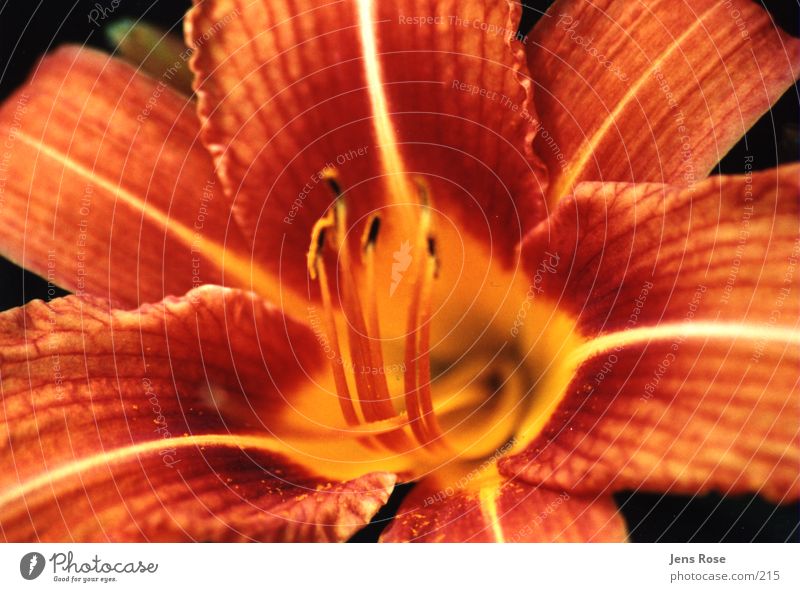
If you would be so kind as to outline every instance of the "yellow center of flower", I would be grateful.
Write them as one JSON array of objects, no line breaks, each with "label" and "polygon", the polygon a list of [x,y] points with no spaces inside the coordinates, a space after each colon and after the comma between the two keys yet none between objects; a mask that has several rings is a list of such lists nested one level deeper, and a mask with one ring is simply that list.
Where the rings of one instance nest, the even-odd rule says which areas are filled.
[{"label": "yellow center of flower", "polygon": [[423,179],[412,179],[413,195],[404,203],[394,203],[359,220],[349,221],[346,199],[333,172],[327,172],[328,183],[336,195],[335,203],[312,230],[307,262],[310,278],[318,283],[321,304],[309,307],[309,320],[329,364],[324,377],[313,377],[309,390],[293,403],[280,424],[286,428],[280,436],[303,462],[332,477],[348,478],[370,471],[395,471],[410,479],[460,463],[474,463],[503,454],[530,440],[552,413],[572,372],[561,362],[579,343],[571,321],[540,295],[541,274],[555,273],[559,255],[547,253],[535,278],[493,260],[488,248],[459,229],[454,222],[436,210]]},{"label": "yellow center of flower", "polygon": [[[566,361],[579,343],[573,322],[542,296],[538,280],[497,260],[486,243],[477,240],[439,209],[424,180],[407,174],[385,96],[374,23],[374,2],[359,0],[358,9],[365,77],[369,91],[375,136],[380,147],[385,183],[385,207],[353,220],[346,204],[363,197],[344,192],[333,170],[326,174],[335,199],[333,205],[313,228],[307,260],[308,273],[318,289],[320,302],[309,306],[309,320],[329,365],[322,376],[312,375],[303,394],[294,396],[279,423],[279,435],[292,457],[333,478],[352,478],[371,471],[393,471],[408,479],[458,469],[460,464],[482,462],[523,445],[539,432],[561,397],[573,371]],[[548,254],[541,273],[554,273],[558,254]]]}]

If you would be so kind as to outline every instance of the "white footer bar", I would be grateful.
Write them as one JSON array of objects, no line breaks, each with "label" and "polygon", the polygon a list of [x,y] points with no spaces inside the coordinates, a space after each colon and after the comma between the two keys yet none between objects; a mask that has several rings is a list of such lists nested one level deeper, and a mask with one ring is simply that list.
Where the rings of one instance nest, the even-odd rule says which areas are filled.
[{"label": "white footer bar", "polygon": [[174,590],[179,586],[195,586],[200,590],[232,591],[231,586],[258,586],[258,590],[421,592],[439,589],[472,591],[577,589],[652,590],[800,590],[798,546],[791,544],[667,544],[636,545],[588,544],[446,545],[284,545],[138,544],[0,544],[0,590],[80,590],[137,591]]}]

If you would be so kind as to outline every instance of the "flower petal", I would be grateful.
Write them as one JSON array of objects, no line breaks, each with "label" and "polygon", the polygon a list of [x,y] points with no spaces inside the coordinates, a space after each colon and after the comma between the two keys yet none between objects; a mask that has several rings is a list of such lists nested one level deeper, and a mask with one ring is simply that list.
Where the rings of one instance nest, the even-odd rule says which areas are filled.
[{"label": "flower petal", "polygon": [[493,477],[481,477],[480,484],[471,484],[459,490],[453,481],[431,478],[424,480],[405,498],[396,517],[381,537],[382,542],[615,542],[627,540],[626,527],[611,497],[594,498],[573,496],[567,493],[502,479],[492,468]]},{"label": "flower petal", "polygon": [[284,445],[259,424],[268,407],[306,378],[298,364],[320,363],[309,340],[314,336],[245,293],[218,288],[205,288],[131,312],[113,311],[99,301],[69,297],[46,304],[38,301],[0,315],[0,436],[0,526],[6,540],[343,540],[365,523],[387,498],[395,478],[387,474],[373,474],[344,483],[319,476],[292,461]]},{"label": "flower petal", "polygon": [[750,0],[716,1],[639,0],[626,3],[608,0],[556,1],[534,30],[528,46],[528,65],[537,84],[536,107],[545,125],[537,140],[537,148],[548,164],[552,181],[548,192],[551,203],[570,193],[580,181],[662,182],[690,187],[703,178],[737,141],[797,78],[800,70],[800,42],[779,31],[765,10]]},{"label": "flower petal", "polygon": [[[197,139],[199,127],[191,102],[126,65],[93,50],[65,47],[44,58],[31,79],[0,109],[0,136],[7,139],[4,182],[0,202],[0,247],[4,256],[70,290],[106,298],[119,305],[135,306],[142,302],[156,302],[170,294],[180,295],[203,283],[222,284],[222,250],[238,251],[246,261],[248,253],[238,230],[229,218],[229,204],[216,181],[210,159]],[[245,280],[229,284],[245,285]]]},{"label": "flower petal", "polygon": [[797,499],[800,489],[797,467],[800,460],[800,438],[796,420],[800,411],[800,391],[797,386],[798,343],[759,343],[757,334],[745,334],[725,340],[685,337],[679,333],[668,340],[614,348],[581,365],[564,398],[544,428],[524,451],[500,463],[504,475],[555,488],[560,487],[579,495],[607,494],[625,489],[693,495],[713,490],[728,495],[756,492],[779,504]]},{"label": "flower petal", "polygon": [[[522,254],[531,275],[543,251],[559,254],[557,273],[543,275],[540,287],[549,297],[559,299],[559,307],[575,317],[582,333],[588,336],[642,326],[687,320],[687,309],[699,286],[705,286],[702,305],[689,320],[765,324],[770,323],[776,298],[792,283],[797,245],[800,234],[796,223],[800,212],[800,164],[739,176],[712,177],[692,190],[656,184],[585,183],[524,241]],[[791,328],[797,321],[797,310],[792,306],[799,294],[792,293],[782,299],[783,315],[771,325]],[[647,288],[646,306],[639,306],[643,288]]]},{"label": "flower petal", "polygon": [[[432,205],[498,245],[498,251],[509,255],[524,231],[541,218],[542,165],[535,160],[530,145],[534,120],[530,112],[530,82],[516,77],[524,62],[523,50],[510,47],[520,9],[516,2],[436,2],[420,0],[397,3],[355,1],[305,4],[272,1],[216,0],[197,3],[187,20],[187,38],[196,51],[193,59],[200,116],[207,123],[204,139],[219,166],[225,187],[235,195],[236,218],[254,241],[254,252],[291,283],[306,287],[305,259],[311,228],[335,197],[318,173],[330,164],[337,169],[353,220],[387,203],[402,172],[422,175],[429,181]],[[407,203],[410,195],[393,196]]]},{"label": "flower petal", "polygon": [[542,289],[574,316],[587,341],[567,363],[578,370],[558,408],[523,454],[501,461],[502,473],[579,492],[629,488],[690,493],[715,489],[733,493],[755,491],[780,502],[799,493],[800,432],[795,421],[800,411],[797,371],[800,359],[800,294],[796,291],[800,242],[797,220],[800,215],[800,165],[739,177],[713,177],[692,191],[656,185],[582,183],[574,198],[564,201],[550,220],[531,234],[525,245],[526,256],[535,260],[542,249],[560,253],[564,266],[542,281]]}]

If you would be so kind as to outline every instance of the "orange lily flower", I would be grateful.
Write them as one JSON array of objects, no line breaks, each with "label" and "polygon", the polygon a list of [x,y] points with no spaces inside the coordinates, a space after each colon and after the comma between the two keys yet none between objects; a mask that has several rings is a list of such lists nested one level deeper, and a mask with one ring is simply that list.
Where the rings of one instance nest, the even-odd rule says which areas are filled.
[{"label": "orange lily flower", "polygon": [[[778,504],[798,499],[799,217],[800,169],[793,165],[737,177],[704,177],[797,77],[800,48],[755,2],[575,0],[557,1],[524,41],[514,39],[521,8],[514,2],[323,1],[305,2],[199,0],[184,21],[196,97],[188,99],[167,84],[100,52],[67,46],[44,57],[29,81],[0,108],[0,131],[5,147],[0,188],[0,250],[10,259],[76,294],[0,313],[0,531],[7,541],[189,540],[343,541],[372,519],[398,482],[418,481],[381,537],[387,541],[622,541],[628,534],[611,494],[622,489],[693,494],[755,492]],[[175,70],[190,66],[178,55]]]}]

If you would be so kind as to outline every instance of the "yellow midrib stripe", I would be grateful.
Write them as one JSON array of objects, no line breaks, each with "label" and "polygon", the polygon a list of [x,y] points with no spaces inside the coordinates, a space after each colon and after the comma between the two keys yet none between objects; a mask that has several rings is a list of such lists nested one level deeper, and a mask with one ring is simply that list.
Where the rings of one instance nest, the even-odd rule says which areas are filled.
[{"label": "yellow midrib stripe", "polygon": [[703,24],[703,19],[718,7],[715,5],[708,9],[667,49],[654,60],[637,81],[625,94],[613,110],[594,133],[589,140],[583,142],[571,166],[567,175],[561,177],[550,192],[552,203],[558,203],[572,188],[606,134],[624,110],[634,99],[637,94],[652,75],[681,45],[697,28]]},{"label": "yellow midrib stripe", "polygon": [[581,364],[597,355],[610,350],[635,344],[673,339],[703,338],[707,339],[730,338],[750,341],[754,343],[763,342],[782,342],[800,345],[800,329],[785,327],[772,327],[756,324],[700,322],[685,322],[659,325],[654,327],[643,327],[620,331],[596,337],[574,350],[569,357],[568,367],[576,368]]},{"label": "yellow midrib stripe", "polygon": [[280,443],[268,438],[255,436],[221,435],[211,434],[207,435],[184,436],[167,439],[158,439],[119,448],[75,461],[42,474],[0,494],[0,508],[38,490],[92,469],[122,462],[142,454],[152,453],[167,448],[184,448],[198,446],[220,446],[244,449],[254,449],[271,452],[280,452]]},{"label": "yellow midrib stripe", "polygon": [[479,493],[479,500],[481,509],[484,517],[491,526],[492,532],[495,542],[504,543],[505,539],[497,507],[497,498],[500,493],[500,485],[482,488]]},{"label": "yellow midrib stripe", "polygon": [[373,0],[357,0],[359,31],[364,63],[365,76],[373,114],[373,124],[385,171],[389,176],[388,180],[391,190],[391,198],[398,203],[407,202],[411,194],[405,175],[405,169],[401,155],[397,147],[398,143],[388,110],[388,104],[384,90],[381,66],[378,56],[378,51],[373,13]]}]

